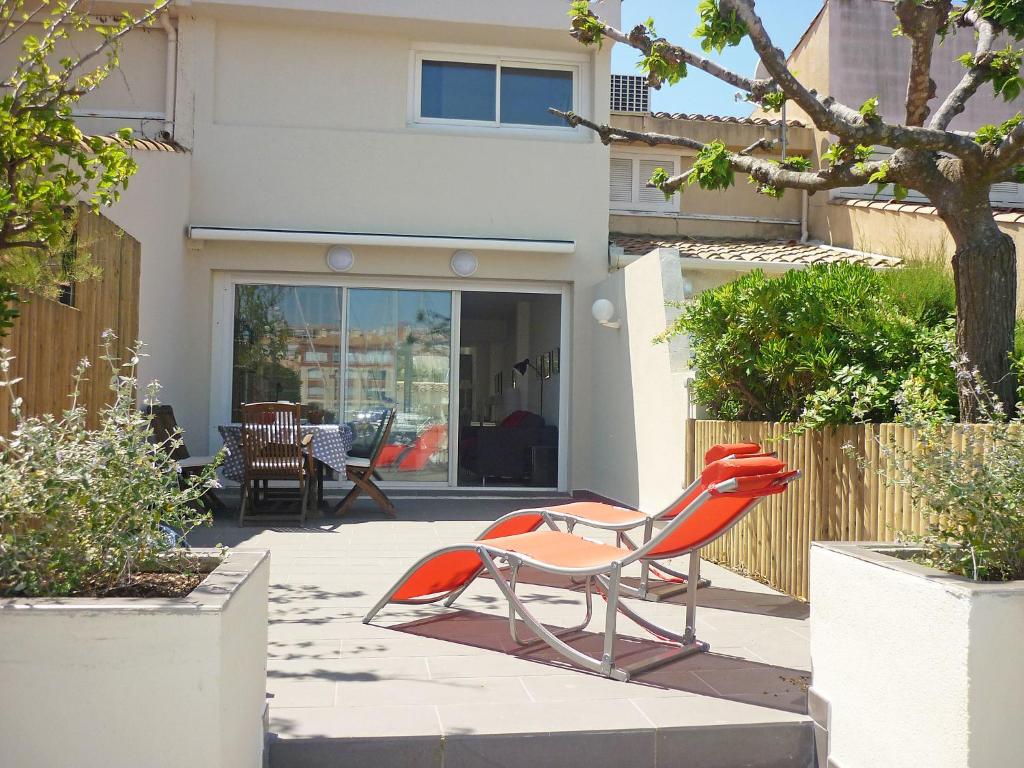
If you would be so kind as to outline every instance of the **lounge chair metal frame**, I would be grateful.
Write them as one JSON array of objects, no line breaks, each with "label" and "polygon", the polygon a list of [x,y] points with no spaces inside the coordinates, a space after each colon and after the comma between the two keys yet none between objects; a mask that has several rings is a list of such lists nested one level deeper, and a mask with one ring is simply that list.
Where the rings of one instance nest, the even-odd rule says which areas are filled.
[{"label": "lounge chair metal frame", "polygon": [[[643,545],[621,559],[593,567],[561,567],[542,562],[528,556],[487,543],[487,535],[509,520],[522,516],[522,512],[513,512],[495,521],[476,542],[449,546],[433,552],[417,561],[376,604],[362,620],[368,624],[388,603],[422,605],[442,601],[449,608],[477,577],[486,570],[508,601],[510,631],[514,641],[523,646],[543,642],[560,654],[587,669],[612,679],[627,681],[630,676],[709,649],[709,644],[698,639],[696,632],[697,590],[687,591],[684,634],[678,634],[643,617],[620,601],[625,586],[621,583],[622,568],[630,564],[643,560],[704,504],[714,496],[733,493],[740,489],[740,482],[734,478],[710,486],[700,493],[666,526]],[[545,627],[529,610],[516,593],[519,571],[525,565],[548,573],[583,578],[586,584],[586,618],[578,625],[555,632]],[[433,559],[453,552],[474,552],[483,564],[465,581],[455,589],[440,594],[392,601],[392,597],[404,586],[408,578]],[[672,647],[653,658],[629,667],[616,667],[615,660],[616,617],[620,612]],[[562,638],[586,628],[592,616],[592,590],[596,587],[607,603],[602,658],[592,657],[570,646]],[[688,578],[692,584],[699,581],[701,548],[727,532],[748,514],[765,496],[757,495],[750,498],[728,525],[702,540],[666,555],[655,555],[650,559],[667,559],[689,554]],[[798,470],[781,474],[773,483],[776,492],[798,477]],[[516,623],[518,616],[537,637],[531,641],[520,639]]]},{"label": "lounge chair metal frame", "polygon": [[[637,587],[625,584],[620,587],[623,594],[642,600],[658,601],[687,591],[689,584],[696,583],[698,588],[710,586],[710,579],[700,579],[696,582],[691,581],[688,575],[662,564],[652,567],[651,561],[644,561],[641,565],[641,573]],[[567,532],[573,533],[577,524],[589,527],[616,532],[616,546],[624,546],[635,551],[641,547],[629,537],[627,532],[637,529],[640,525],[634,522],[618,524],[601,522],[554,508],[534,508],[519,510],[512,515],[539,514],[550,529],[560,530],[555,522],[564,523]],[[643,521],[643,542],[649,542],[653,535],[655,523],[668,517],[698,488],[700,481],[699,477],[692,482],[674,499],[653,515],[644,514],[647,519]],[[652,590],[651,585],[651,570],[670,577],[662,581],[676,585],[669,590]],[[758,452],[741,454],[745,457],[775,456],[774,452]],[[733,453],[721,458],[731,459],[739,457]]]}]

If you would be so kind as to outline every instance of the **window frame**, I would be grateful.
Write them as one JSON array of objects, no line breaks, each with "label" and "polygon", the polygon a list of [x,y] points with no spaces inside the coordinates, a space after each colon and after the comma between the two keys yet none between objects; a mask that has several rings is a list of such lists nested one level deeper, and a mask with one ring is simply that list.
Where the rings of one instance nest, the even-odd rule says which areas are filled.
[{"label": "window frame", "polygon": [[631,198],[629,203],[610,200],[611,182],[609,175],[609,213],[679,214],[680,210],[680,192],[674,193],[671,198],[654,203],[640,201],[641,183],[646,184],[646,179],[641,181],[639,169],[642,161],[658,162],[665,161],[666,170],[670,162],[672,167],[670,175],[679,175],[681,165],[681,157],[640,152],[616,151],[609,154],[609,173],[612,160],[629,160],[631,164]]},{"label": "window frame", "polygon": [[[416,124],[466,127],[473,128],[537,131],[567,134],[577,133],[578,129],[565,125],[540,125],[525,123],[501,122],[501,67],[535,69],[568,72],[572,73],[572,111],[580,111],[581,85],[581,66],[575,63],[515,55],[495,55],[433,51],[424,49],[414,51],[413,64],[413,83],[411,105],[411,121]],[[422,116],[422,64],[424,60],[468,64],[483,64],[495,66],[495,120],[491,121]]]}]

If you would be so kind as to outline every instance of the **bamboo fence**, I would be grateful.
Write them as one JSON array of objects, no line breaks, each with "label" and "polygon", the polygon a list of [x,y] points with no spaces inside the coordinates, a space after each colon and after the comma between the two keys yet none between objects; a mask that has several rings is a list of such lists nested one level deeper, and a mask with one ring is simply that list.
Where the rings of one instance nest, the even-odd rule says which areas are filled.
[{"label": "bamboo fence", "polygon": [[[16,394],[23,398],[23,410],[27,415],[58,414],[69,404],[73,373],[82,357],[93,363],[82,389],[80,401],[88,408],[93,425],[100,409],[110,401],[109,374],[101,355],[101,334],[108,328],[117,334],[116,354],[122,358],[138,336],[140,244],[107,219],[82,209],[77,228],[77,247],[86,249],[101,272],[100,277],[75,284],[72,306],[29,294],[20,307],[21,314],[0,345],[9,349],[14,356],[11,376],[23,378],[16,386]],[[5,387],[0,392],[0,434],[11,430],[10,397]]]},{"label": "bamboo fence", "polygon": [[[769,497],[731,531],[702,550],[708,559],[744,572],[789,595],[803,599],[808,599],[809,544],[813,541],[892,541],[900,531],[923,532],[924,520],[904,491],[887,485],[877,472],[860,467],[857,456],[865,459],[870,467],[881,467],[886,460],[878,445],[895,443],[911,450],[915,444],[913,430],[899,424],[856,424],[792,434],[792,424],[765,422],[733,422],[689,419],[687,426],[687,474],[692,479],[702,466],[704,452],[715,443],[758,442],[767,450],[773,451],[792,468],[802,470],[802,477],[783,494]],[[850,444],[852,455],[843,448]]]}]

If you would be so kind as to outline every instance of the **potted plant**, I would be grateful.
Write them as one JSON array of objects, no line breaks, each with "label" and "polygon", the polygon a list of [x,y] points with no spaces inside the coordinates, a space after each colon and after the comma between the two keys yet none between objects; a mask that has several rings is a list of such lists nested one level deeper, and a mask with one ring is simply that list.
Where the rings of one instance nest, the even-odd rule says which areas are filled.
[{"label": "potted plant", "polygon": [[[92,429],[78,395],[89,364],[80,363],[69,408],[61,415],[23,416],[15,381],[3,381],[11,396],[15,428],[0,440],[0,691],[0,740],[5,768],[53,765],[118,767],[208,765],[256,768],[262,764],[266,661],[268,553],[260,551],[189,550],[180,545],[190,529],[209,521],[197,502],[214,478],[214,469],[181,481],[169,445],[154,444],[148,418],[136,403],[136,354],[124,365],[112,358],[112,334],[104,339],[113,397]],[[10,355],[0,354],[0,379],[9,379]],[[153,404],[157,387],[148,388],[147,403]]]},{"label": "potted plant", "polygon": [[881,446],[887,464],[879,470],[889,483],[905,490],[926,518],[923,534],[902,536],[900,544],[814,542],[811,551],[811,645],[813,676],[809,707],[818,726],[820,764],[848,768],[913,764],[937,768],[1019,765],[1024,753],[1024,655],[1021,650],[1024,637],[1024,432],[1020,418],[1007,419],[981,382],[962,362],[957,366],[960,385],[973,393],[985,423],[954,425],[920,412],[907,415],[916,428],[915,447]]}]

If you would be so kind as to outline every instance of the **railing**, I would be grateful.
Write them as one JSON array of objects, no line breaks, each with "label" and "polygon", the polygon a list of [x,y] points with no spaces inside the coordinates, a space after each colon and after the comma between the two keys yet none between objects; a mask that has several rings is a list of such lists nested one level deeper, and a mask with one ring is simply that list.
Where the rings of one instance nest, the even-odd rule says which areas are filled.
[{"label": "railing", "polygon": [[[914,431],[900,424],[849,425],[792,435],[793,425],[784,423],[690,420],[687,426],[687,473],[691,480],[702,465],[704,452],[714,443],[757,442],[804,475],[783,494],[770,497],[725,536],[705,548],[703,554],[711,560],[739,570],[779,590],[799,598],[808,599],[808,564],[810,543],[815,540],[892,541],[900,531],[923,532],[924,520],[904,491],[887,485],[877,473],[858,466],[857,456],[865,458],[871,467],[880,467],[886,460],[879,446],[895,443],[909,449],[914,446]],[[849,444],[854,448],[852,457],[842,447]]]},{"label": "railing", "polygon": [[[74,370],[82,358],[88,358],[92,365],[82,386],[80,402],[88,408],[93,423],[101,407],[109,402],[112,394],[108,388],[110,378],[106,363],[100,359],[101,332],[111,328],[119,338],[114,350],[121,359],[138,336],[140,244],[104,217],[90,213],[83,208],[80,213],[76,240],[79,248],[86,249],[101,272],[100,277],[75,284],[72,306],[29,294],[19,308],[21,314],[0,344],[15,355],[12,376],[23,378],[16,386],[16,394],[23,398],[23,410],[27,415],[59,414],[68,406]],[[10,399],[5,389],[0,391],[0,434],[11,430]]]}]

